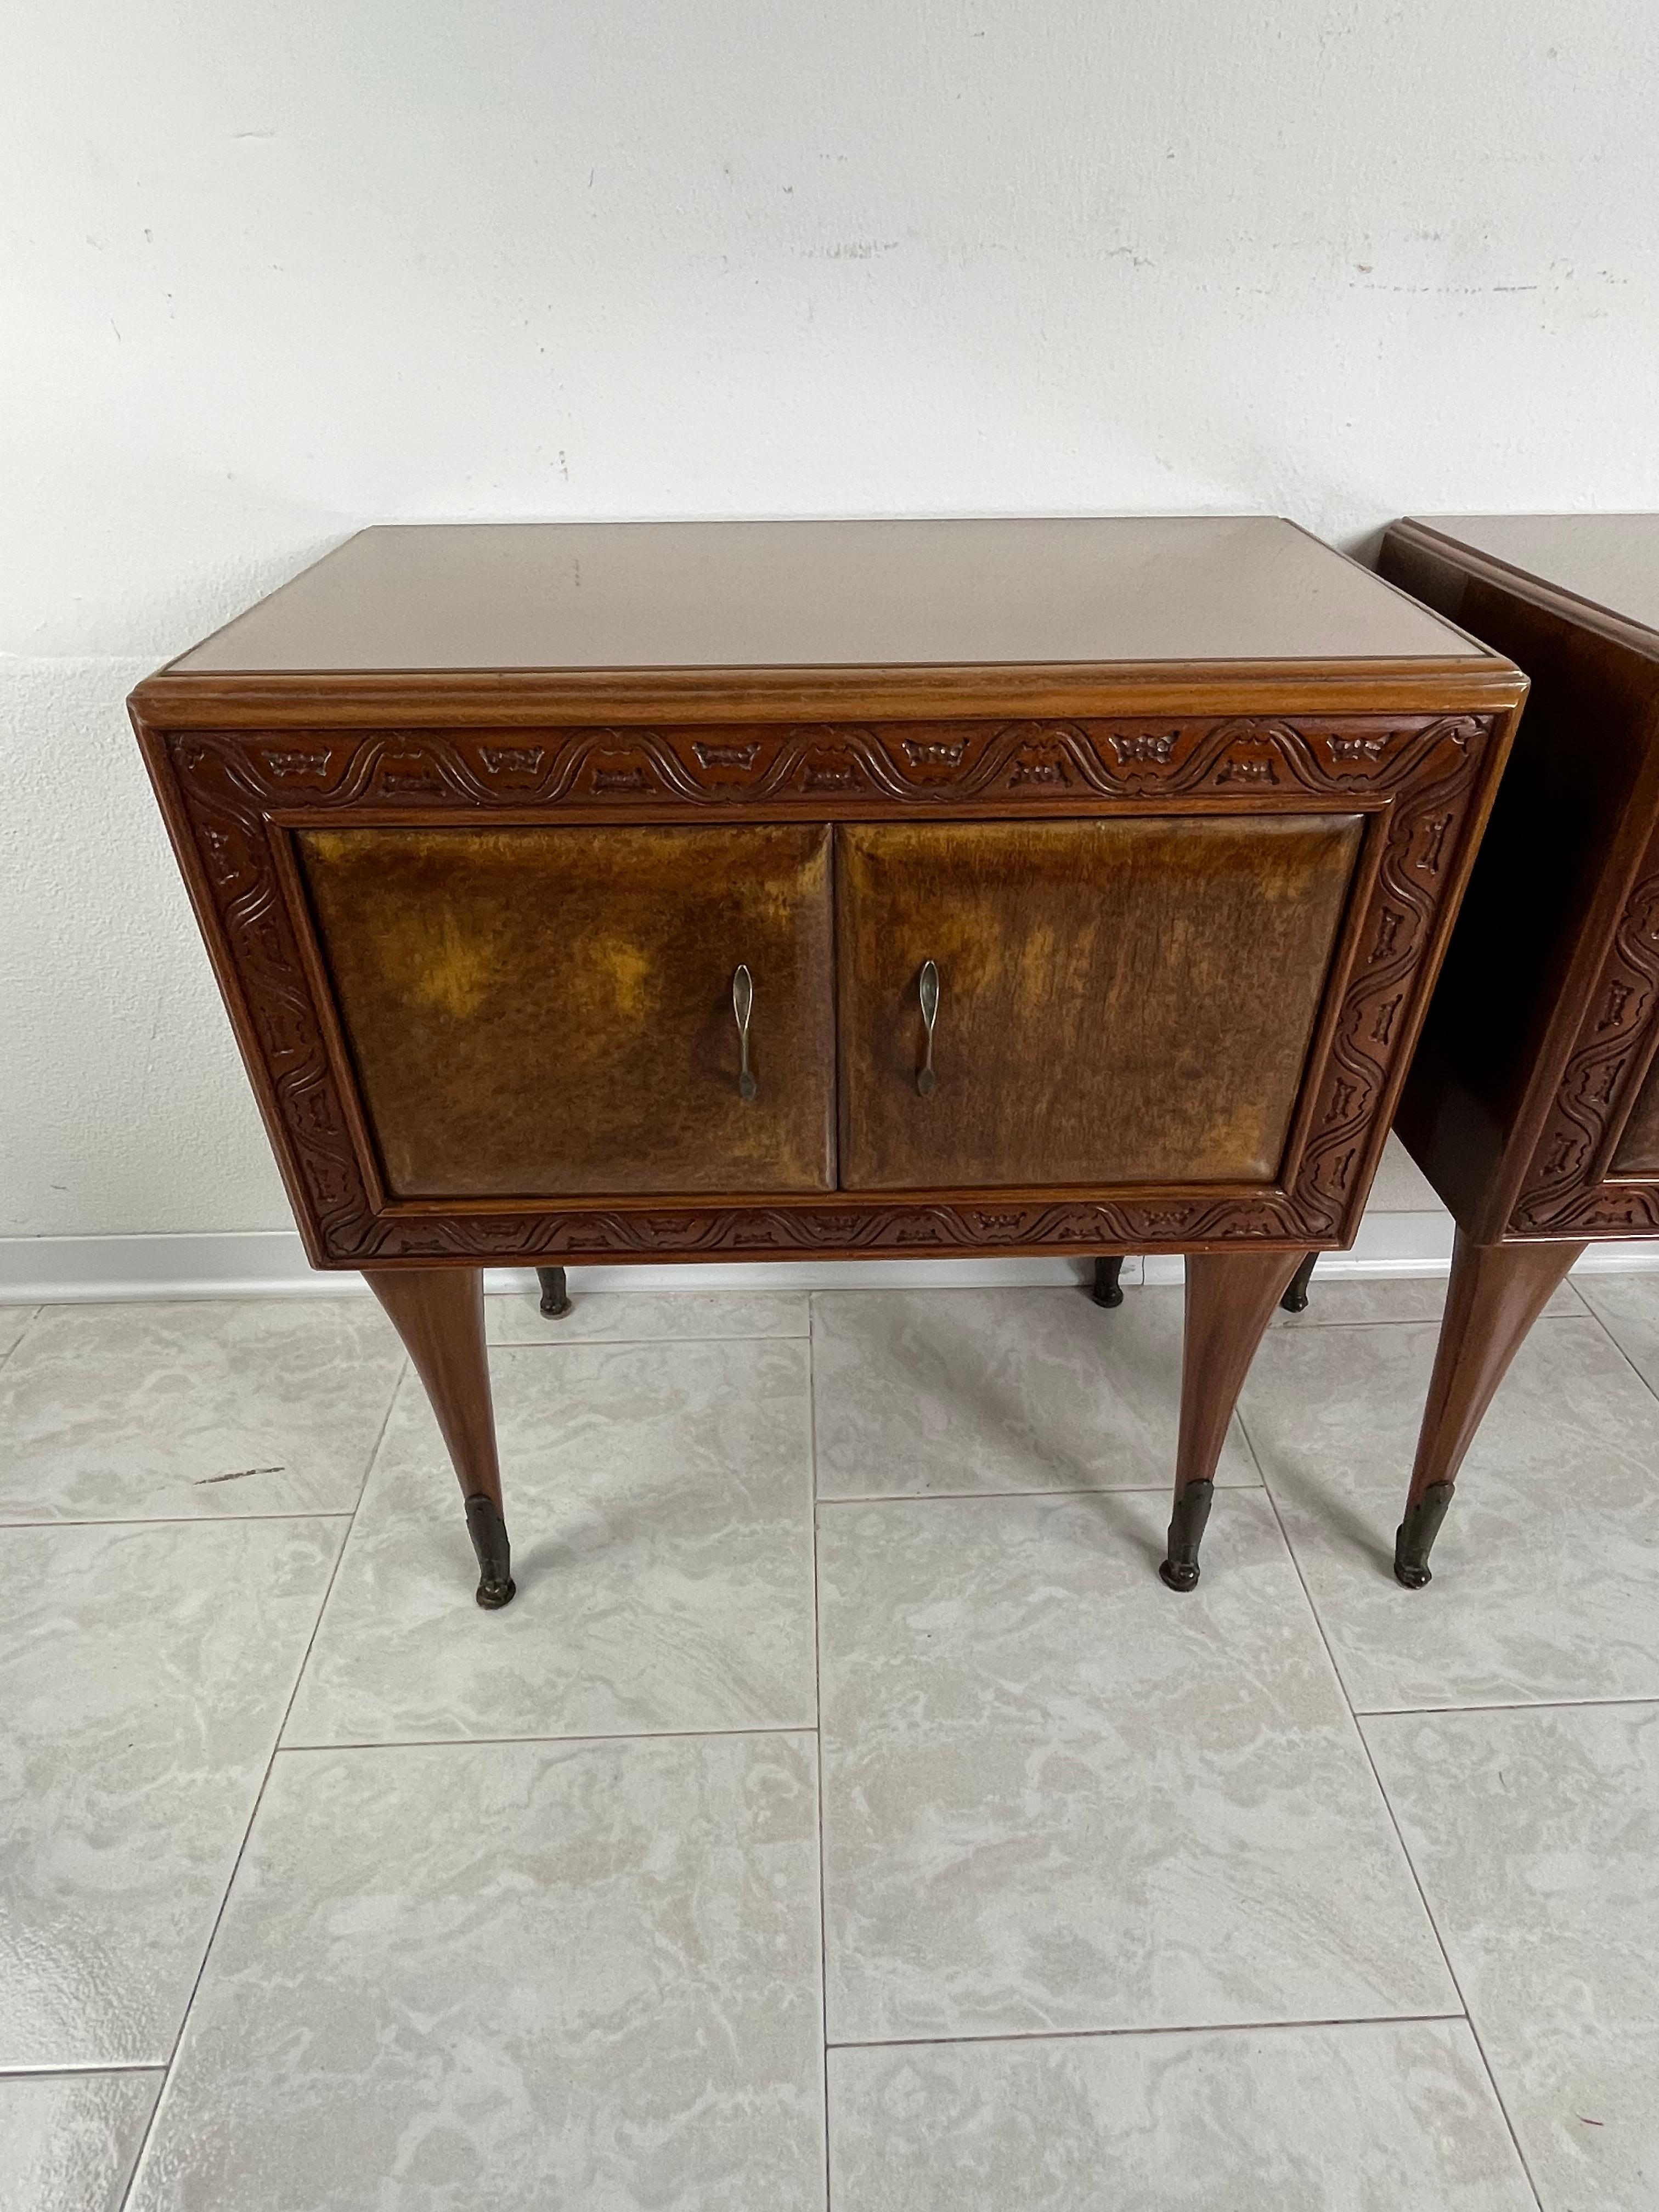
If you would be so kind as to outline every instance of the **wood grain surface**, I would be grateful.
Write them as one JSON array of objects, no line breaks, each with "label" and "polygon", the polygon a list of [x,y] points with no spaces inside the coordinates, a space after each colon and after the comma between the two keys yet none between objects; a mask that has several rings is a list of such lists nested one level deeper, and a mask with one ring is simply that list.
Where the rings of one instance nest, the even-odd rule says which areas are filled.
[{"label": "wood grain surface", "polygon": [[[1362,817],[1334,814],[1027,823],[844,825],[838,832],[842,1186],[851,1190],[984,1185],[1269,1182],[1279,1167],[1359,844]],[[916,1081],[924,1044],[917,979],[930,958],[941,979],[933,1092],[921,1097]]]},{"label": "wood grain surface", "polygon": [[[1589,1238],[1659,1233],[1653,1100],[1644,1090],[1659,1045],[1659,634],[1427,526],[1408,521],[1390,529],[1382,554],[1385,572],[1478,630],[1527,669],[1533,688],[1400,1108],[1402,1139],[1475,1246],[1511,1236]],[[1540,518],[1537,532],[1504,532],[1510,550],[1557,544],[1556,518]],[[1631,556],[1630,518],[1607,518],[1621,562]]]},{"label": "wood grain surface", "polygon": [[[302,832],[295,842],[388,1190],[398,1198],[734,1191],[804,1192],[832,1188],[833,1013],[828,830],[758,825],[742,829],[341,829]],[[739,963],[754,981],[750,1047],[757,1095],[744,1101],[731,989]]]}]

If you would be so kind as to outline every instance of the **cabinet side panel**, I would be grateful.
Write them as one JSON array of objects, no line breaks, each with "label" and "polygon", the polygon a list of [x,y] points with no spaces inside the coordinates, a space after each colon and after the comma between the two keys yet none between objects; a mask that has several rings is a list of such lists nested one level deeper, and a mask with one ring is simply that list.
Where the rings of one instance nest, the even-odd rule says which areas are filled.
[{"label": "cabinet side panel", "polygon": [[1473,1235],[1497,1235],[1522,1175],[1540,1117],[1559,1079],[1601,941],[1613,925],[1626,877],[1644,841],[1656,763],[1652,736],[1656,671],[1643,655],[1571,618],[1390,534],[1380,570],[1522,665],[1533,685],[1478,855],[1395,1120],[1399,1134],[1462,1225]]}]

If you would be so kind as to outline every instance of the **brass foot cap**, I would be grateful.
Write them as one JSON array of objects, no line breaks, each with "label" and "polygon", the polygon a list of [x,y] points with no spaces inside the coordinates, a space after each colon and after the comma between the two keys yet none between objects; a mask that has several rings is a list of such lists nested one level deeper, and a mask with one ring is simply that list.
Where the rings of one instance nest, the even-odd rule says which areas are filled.
[{"label": "brass foot cap", "polygon": [[505,1582],[481,1580],[476,1592],[476,1601],[480,1607],[486,1609],[498,1609],[506,1606],[515,1595],[516,1583],[509,1577]]},{"label": "brass foot cap", "polygon": [[1170,1589],[1182,1592],[1190,1591],[1199,1583],[1200,1570],[1197,1561],[1176,1561],[1166,1558],[1160,1565],[1158,1570],[1161,1578]]}]

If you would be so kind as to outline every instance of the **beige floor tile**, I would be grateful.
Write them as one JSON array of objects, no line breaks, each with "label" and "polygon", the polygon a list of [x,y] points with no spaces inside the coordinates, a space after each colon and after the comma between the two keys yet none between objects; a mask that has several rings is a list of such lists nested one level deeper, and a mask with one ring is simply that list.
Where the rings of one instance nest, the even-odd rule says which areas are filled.
[{"label": "beige floor tile", "polygon": [[6,2212],[118,2212],[161,2081],[161,2072],[137,2072],[0,2076],[0,2187]]},{"label": "beige floor tile", "polygon": [[[1440,1322],[1448,1289],[1446,1275],[1330,1279],[1316,1268],[1310,1285],[1309,1306],[1299,1315],[1274,1310],[1271,1328],[1303,1329],[1316,1326],[1382,1322]],[[1553,1293],[1544,1312],[1547,1317],[1582,1316],[1587,1309],[1573,1286],[1565,1283]]]},{"label": "beige floor tile", "polygon": [[1546,2212],[1629,2212],[1659,2203],[1659,1705],[1373,1717],[1364,1730]]},{"label": "beige floor tile", "polygon": [[804,1337],[809,1334],[808,1294],[684,1291],[606,1293],[584,1291],[578,1284],[573,1286],[570,1313],[559,1319],[546,1319],[539,1313],[539,1292],[532,1287],[521,1293],[491,1295],[485,1300],[487,1338],[491,1345],[565,1344],[599,1341],[647,1341],[763,1337]]},{"label": "beige floor tile", "polygon": [[1659,1392],[1659,1273],[1634,1273],[1627,1274],[1588,1274],[1578,1279],[1577,1287],[1586,1304],[1605,1327],[1651,1389]]},{"label": "beige floor tile", "polygon": [[0,1361],[14,1349],[39,1310],[33,1306],[9,1304],[0,1306]]},{"label": "beige floor tile", "polygon": [[[541,1322],[532,1293],[487,1304],[519,1598],[482,1614],[455,1481],[412,1376],[398,1396],[288,1732],[271,1775],[131,2200],[134,2212],[823,2206],[811,1485],[814,1366],[820,1507],[830,2161],[836,2212],[1520,2211],[1532,2200],[1474,2036],[1451,1978],[1394,1829],[1397,1816],[1547,2212],[1633,2212],[1659,2193],[1659,1277],[1589,1277],[1553,1300],[1471,1452],[1426,1592],[1400,1591],[1388,1569],[1444,1285],[1435,1279],[1322,1283],[1304,1319],[1276,1322],[1246,1388],[1192,1596],[1157,1582],[1178,1414],[1181,1292],[1133,1291],[1115,1313],[1071,1291],[580,1294],[570,1324]],[[346,1522],[392,1395],[402,1354],[369,1301],[43,1308],[0,1373],[0,2208],[117,2212]],[[1340,1698],[1307,1594],[1358,1704],[1393,1817]]]},{"label": "beige floor tile", "polygon": [[1532,2193],[1467,2023],[1461,2020],[833,2050],[830,2054],[831,2187],[836,2212],[1535,2212]]},{"label": "beige floor tile", "polygon": [[131,2198],[131,2212],[551,2212],[678,2211],[714,2205],[800,2212],[823,2205],[823,2090],[813,1757],[811,1738],[759,1735],[578,1746],[454,1746],[280,1755],[264,1797]]},{"label": "beige floor tile", "polygon": [[164,2063],[169,2056],[334,1565],[344,1523],[325,1520],[0,1529],[0,2068]]},{"label": "beige floor tile", "polygon": [[829,2037],[832,2042],[1431,2014],[1457,2009],[1445,1967],[1265,1495],[1242,1490],[1217,1501],[1198,1590],[1178,1597],[1158,1580],[1164,1503],[1147,1496],[908,1501],[819,1509]]},{"label": "beige floor tile", "polygon": [[0,1522],[119,1520],[350,1511],[356,1504],[404,1358],[394,1334],[371,1299],[347,1297],[171,1302],[46,1307],[0,1373]]},{"label": "beige floor tile", "polygon": [[1659,1693],[1659,1406],[1593,1319],[1540,1322],[1521,1350],[1468,1454],[1433,1556],[1434,1582],[1413,1594],[1394,1581],[1391,1562],[1437,1339],[1432,1327],[1357,1328],[1270,1333],[1242,1393],[1243,1419],[1352,1702],[1361,1711]]},{"label": "beige floor tile", "polygon": [[[1119,1309],[1097,1309],[1083,1289],[1058,1288],[817,1293],[811,1302],[817,1487],[821,1498],[1171,1487],[1179,1416],[1183,1299],[1180,1288],[1130,1290]],[[1222,1455],[1218,1483],[1254,1486],[1259,1476],[1235,1421]]]},{"label": "beige floor tile", "polygon": [[491,1359],[503,1482],[518,1595],[502,1612],[484,1615],[471,1601],[476,1576],[457,1486],[430,1414],[412,1376],[400,1395],[297,1698],[287,1739],[300,1744],[646,1732],[814,1723],[809,1347],[799,1340],[742,1341],[501,1350]]}]

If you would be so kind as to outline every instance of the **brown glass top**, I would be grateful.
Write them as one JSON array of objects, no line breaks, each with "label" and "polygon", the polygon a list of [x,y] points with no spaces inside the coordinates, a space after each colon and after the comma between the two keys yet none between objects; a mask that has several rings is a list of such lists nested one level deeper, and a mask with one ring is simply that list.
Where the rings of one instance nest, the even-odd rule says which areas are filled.
[{"label": "brown glass top", "polygon": [[395,526],[365,530],[172,665],[180,673],[711,667],[725,668],[1483,659],[1480,644],[1290,523],[1266,517],[1041,520]]},{"label": "brown glass top", "polygon": [[1417,524],[1634,623],[1659,631],[1659,514],[1417,517]]}]

